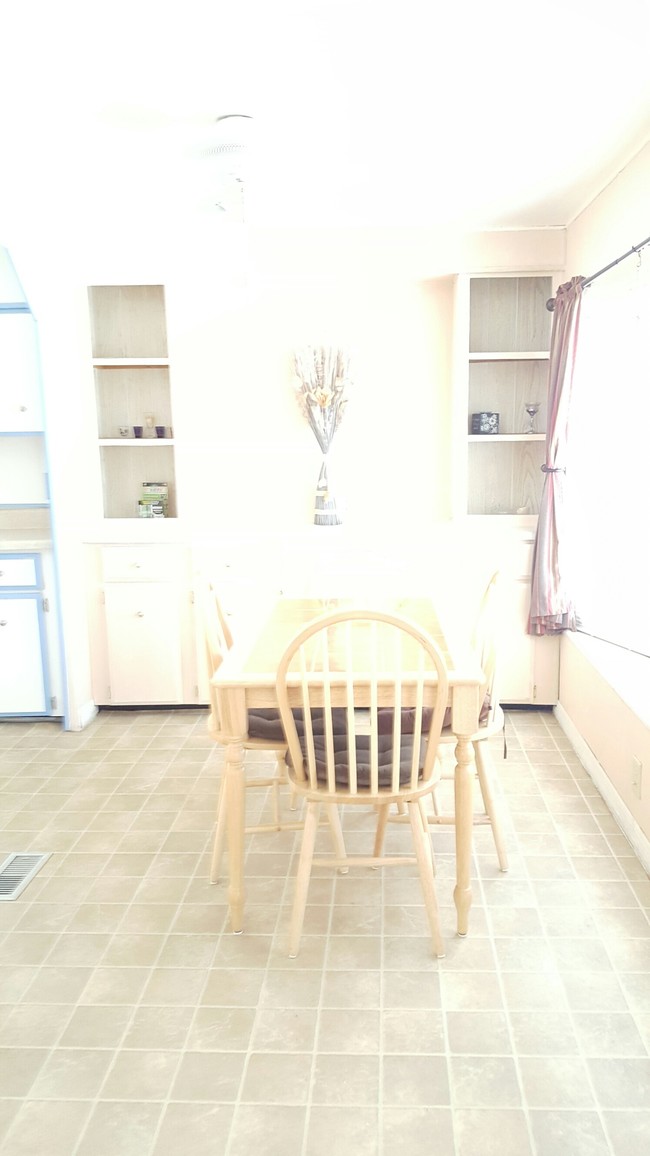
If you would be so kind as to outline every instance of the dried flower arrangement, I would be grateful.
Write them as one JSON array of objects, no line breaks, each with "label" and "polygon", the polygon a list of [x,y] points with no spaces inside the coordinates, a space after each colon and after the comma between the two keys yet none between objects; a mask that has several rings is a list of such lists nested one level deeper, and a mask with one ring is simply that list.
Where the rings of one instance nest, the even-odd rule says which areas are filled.
[{"label": "dried flower arrangement", "polygon": [[308,346],[294,352],[294,365],[297,378],[296,392],[299,405],[318,442],[323,455],[323,460],[317,484],[314,521],[318,525],[341,525],[341,519],[329,487],[326,455],[329,450],[335,433],[342,419],[347,400],[343,395],[349,382],[349,358],[342,349],[331,347],[316,347]]}]

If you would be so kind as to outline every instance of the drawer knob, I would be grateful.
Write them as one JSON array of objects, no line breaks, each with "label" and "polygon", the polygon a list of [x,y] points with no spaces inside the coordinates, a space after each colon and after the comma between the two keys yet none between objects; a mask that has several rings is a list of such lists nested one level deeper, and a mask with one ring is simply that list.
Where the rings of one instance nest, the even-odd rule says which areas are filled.
[{"label": "drawer knob", "polygon": [[20,405],[19,410],[19,411],[23,413],[26,412],[28,407],[25,405]]},{"label": "drawer knob", "polygon": [[145,616],[143,610],[139,610],[136,614],[137,617],[142,618]]},{"label": "drawer knob", "polygon": [[4,620],[0,620],[0,627],[4,627],[5,626],[8,624],[8,621],[3,619]]}]

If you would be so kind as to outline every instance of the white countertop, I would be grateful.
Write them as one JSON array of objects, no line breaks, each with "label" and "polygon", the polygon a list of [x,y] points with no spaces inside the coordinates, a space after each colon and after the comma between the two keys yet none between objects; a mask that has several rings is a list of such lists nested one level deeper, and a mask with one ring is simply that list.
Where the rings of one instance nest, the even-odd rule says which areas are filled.
[{"label": "white countertop", "polygon": [[22,530],[11,529],[0,534],[0,552],[9,553],[34,552],[52,549],[52,538],[37,529]]}]

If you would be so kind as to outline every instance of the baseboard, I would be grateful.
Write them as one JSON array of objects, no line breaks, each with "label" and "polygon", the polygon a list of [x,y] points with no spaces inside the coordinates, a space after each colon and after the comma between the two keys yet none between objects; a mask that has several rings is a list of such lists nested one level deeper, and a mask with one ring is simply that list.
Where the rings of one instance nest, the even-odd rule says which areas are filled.
[{"label": "baseboard", "polygon": [[98,709],[94,701],[90,701],[77,708],[76,712],[69,717],[67,729],[73,731],[79,731],[84,729],[91,723],[98,713]]},{"label": "baseboard", "polygon": [[558,704],[554,709],[554,714],[560,726],[571,743],[574,751],[608,806],[646,871],[650,874],[650,842],[624,803],[601,765],[562,706]]}]

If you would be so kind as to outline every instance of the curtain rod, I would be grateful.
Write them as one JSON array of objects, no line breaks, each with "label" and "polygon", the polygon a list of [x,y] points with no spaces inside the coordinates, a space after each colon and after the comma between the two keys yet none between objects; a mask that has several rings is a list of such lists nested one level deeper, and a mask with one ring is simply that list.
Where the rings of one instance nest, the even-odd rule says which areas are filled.
[{"label": "curtain rod", "polygon": [[[628,257],[635,253],[640,253],[644,247],[650,244],[650,236],[637,245],[633,246],[626,252],[587,278],[582,278],[582,284],[583,288]],[[546,307],[551,313],[555,308],[555,297],[551,297],[546,303]]]}]

